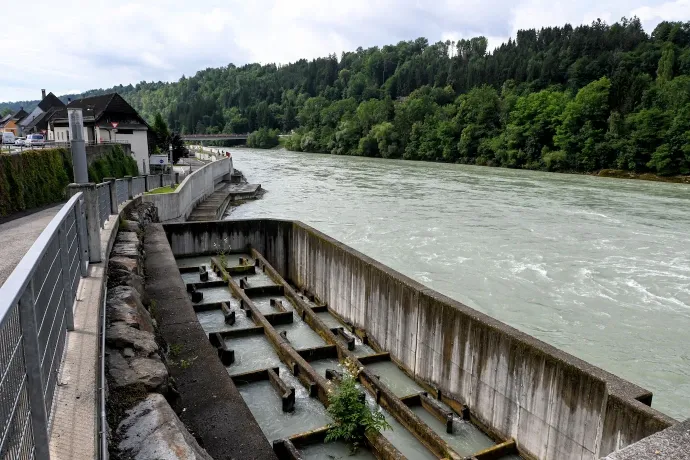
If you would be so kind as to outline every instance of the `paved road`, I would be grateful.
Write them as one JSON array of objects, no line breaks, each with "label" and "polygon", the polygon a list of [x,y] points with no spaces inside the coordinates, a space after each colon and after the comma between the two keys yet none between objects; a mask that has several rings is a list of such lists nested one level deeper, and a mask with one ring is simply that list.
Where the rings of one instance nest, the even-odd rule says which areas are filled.
[{"label": "paved road", "polygon": [[35,213],[0,225],[0,285],[2,285],[36,239],[63,205],[61,204]]}]

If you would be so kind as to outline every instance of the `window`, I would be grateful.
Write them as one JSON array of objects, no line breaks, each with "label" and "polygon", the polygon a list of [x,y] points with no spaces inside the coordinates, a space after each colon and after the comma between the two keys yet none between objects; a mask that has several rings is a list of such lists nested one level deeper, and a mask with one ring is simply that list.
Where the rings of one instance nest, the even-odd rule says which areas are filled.
[{"label": "window", "polygon": [[117,132],[117,134],[129,134],[129,135],[133,134],[134,131],[131,129],[118,129]]}]

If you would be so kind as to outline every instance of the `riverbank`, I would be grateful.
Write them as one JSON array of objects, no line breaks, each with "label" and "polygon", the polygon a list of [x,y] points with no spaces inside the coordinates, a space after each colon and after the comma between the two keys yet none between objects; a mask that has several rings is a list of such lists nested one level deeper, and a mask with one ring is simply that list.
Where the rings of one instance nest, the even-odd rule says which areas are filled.
[{"label": "riverbank", "polygon": [[[611,169],[604,169],[589,173],[584,173],[572,171],[549,171],[537,169],[527,169],[519,168],[519,170],[546,172],[561,174],[588,175],[600,177],[642,180],[660,182],[690,184],[690,175],[672,176],[660,176],[653,173],[637,173],[630,171]],[[277,150],[284,149],[289,152],[301,154],[304,153],[326,155],[332,155],[332,154],[321,152],[308,152],[291,150],[287,147],[286,138],[281,138],[279,145],[267,150]],[[381,160],[406,161],[417,162],[420,160],[407,160],[400,158],[386,158],[374,157]],[[509,170],[515,168],[507,168],[502,166],[482,165],[468,165],[469,166],[477,166]],[[423,161],[428,163],[451,164],[467,164],[465,163],[447,163],[443,162]],[[370,158],[370,157],[354,155],[355,157]],[[348,157],[353,155],[337,155]]]},{"label": "riverbank", "polygon": [[676,176],[661,176],[651,173],[637,173],[628,171],[620,170],[605,169],[593,174],[597,176],[602,177],[625,179],[630,179],[661,182],[676,183],[690,184],[690,175]]}]

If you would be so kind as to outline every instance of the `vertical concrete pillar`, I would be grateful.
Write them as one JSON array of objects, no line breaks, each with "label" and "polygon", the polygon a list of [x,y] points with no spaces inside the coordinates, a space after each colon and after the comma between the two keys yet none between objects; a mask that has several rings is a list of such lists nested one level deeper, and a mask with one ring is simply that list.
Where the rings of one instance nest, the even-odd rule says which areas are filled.
[{"label": "vertical concrete pillar", "polygon": [[124,176],[124,180],[128,181],[127,182],[127,187],[128,193],[127,191],[127,196],[130,200],[134,198],[133,194],[132,181],[133,177],[131,176]]},{"label": "vertical concrete pillar", "polygon": [[116,178],[112,177],[106,177],[102,180],[109,183],[109,187],[111,207],[110,214],[118,214],[118,203],[116,185]]},{"label": "vertical concrete pillar", "polygon": [[97,263],[101,262],[100,238],[100,228],[99,209],[98,192],[95,183],[88,183],[84,184],[71,184],[68,186],[70,197],[79,192],[83,192],[84,200],[84,210],[86,214],[86,225],[90,263]]},{"label": "vertical concrete pillar", "polygon": [[152,190],[152,186],[151,177],[150,175],[146,175],[144,176],[145,182],[145,191],[149,191]]}]

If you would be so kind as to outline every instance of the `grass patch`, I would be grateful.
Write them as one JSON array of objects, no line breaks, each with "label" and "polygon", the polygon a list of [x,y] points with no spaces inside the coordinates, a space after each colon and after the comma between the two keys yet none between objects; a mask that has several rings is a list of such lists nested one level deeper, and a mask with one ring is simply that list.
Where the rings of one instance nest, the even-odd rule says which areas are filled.
[{"label": "grass patch", "polygon": [[164,194],[174,192],[176,188],[176,186],[167,186],[163,187],[160,187],[152,190],[145,193],[146,195],[159,194]]}]

